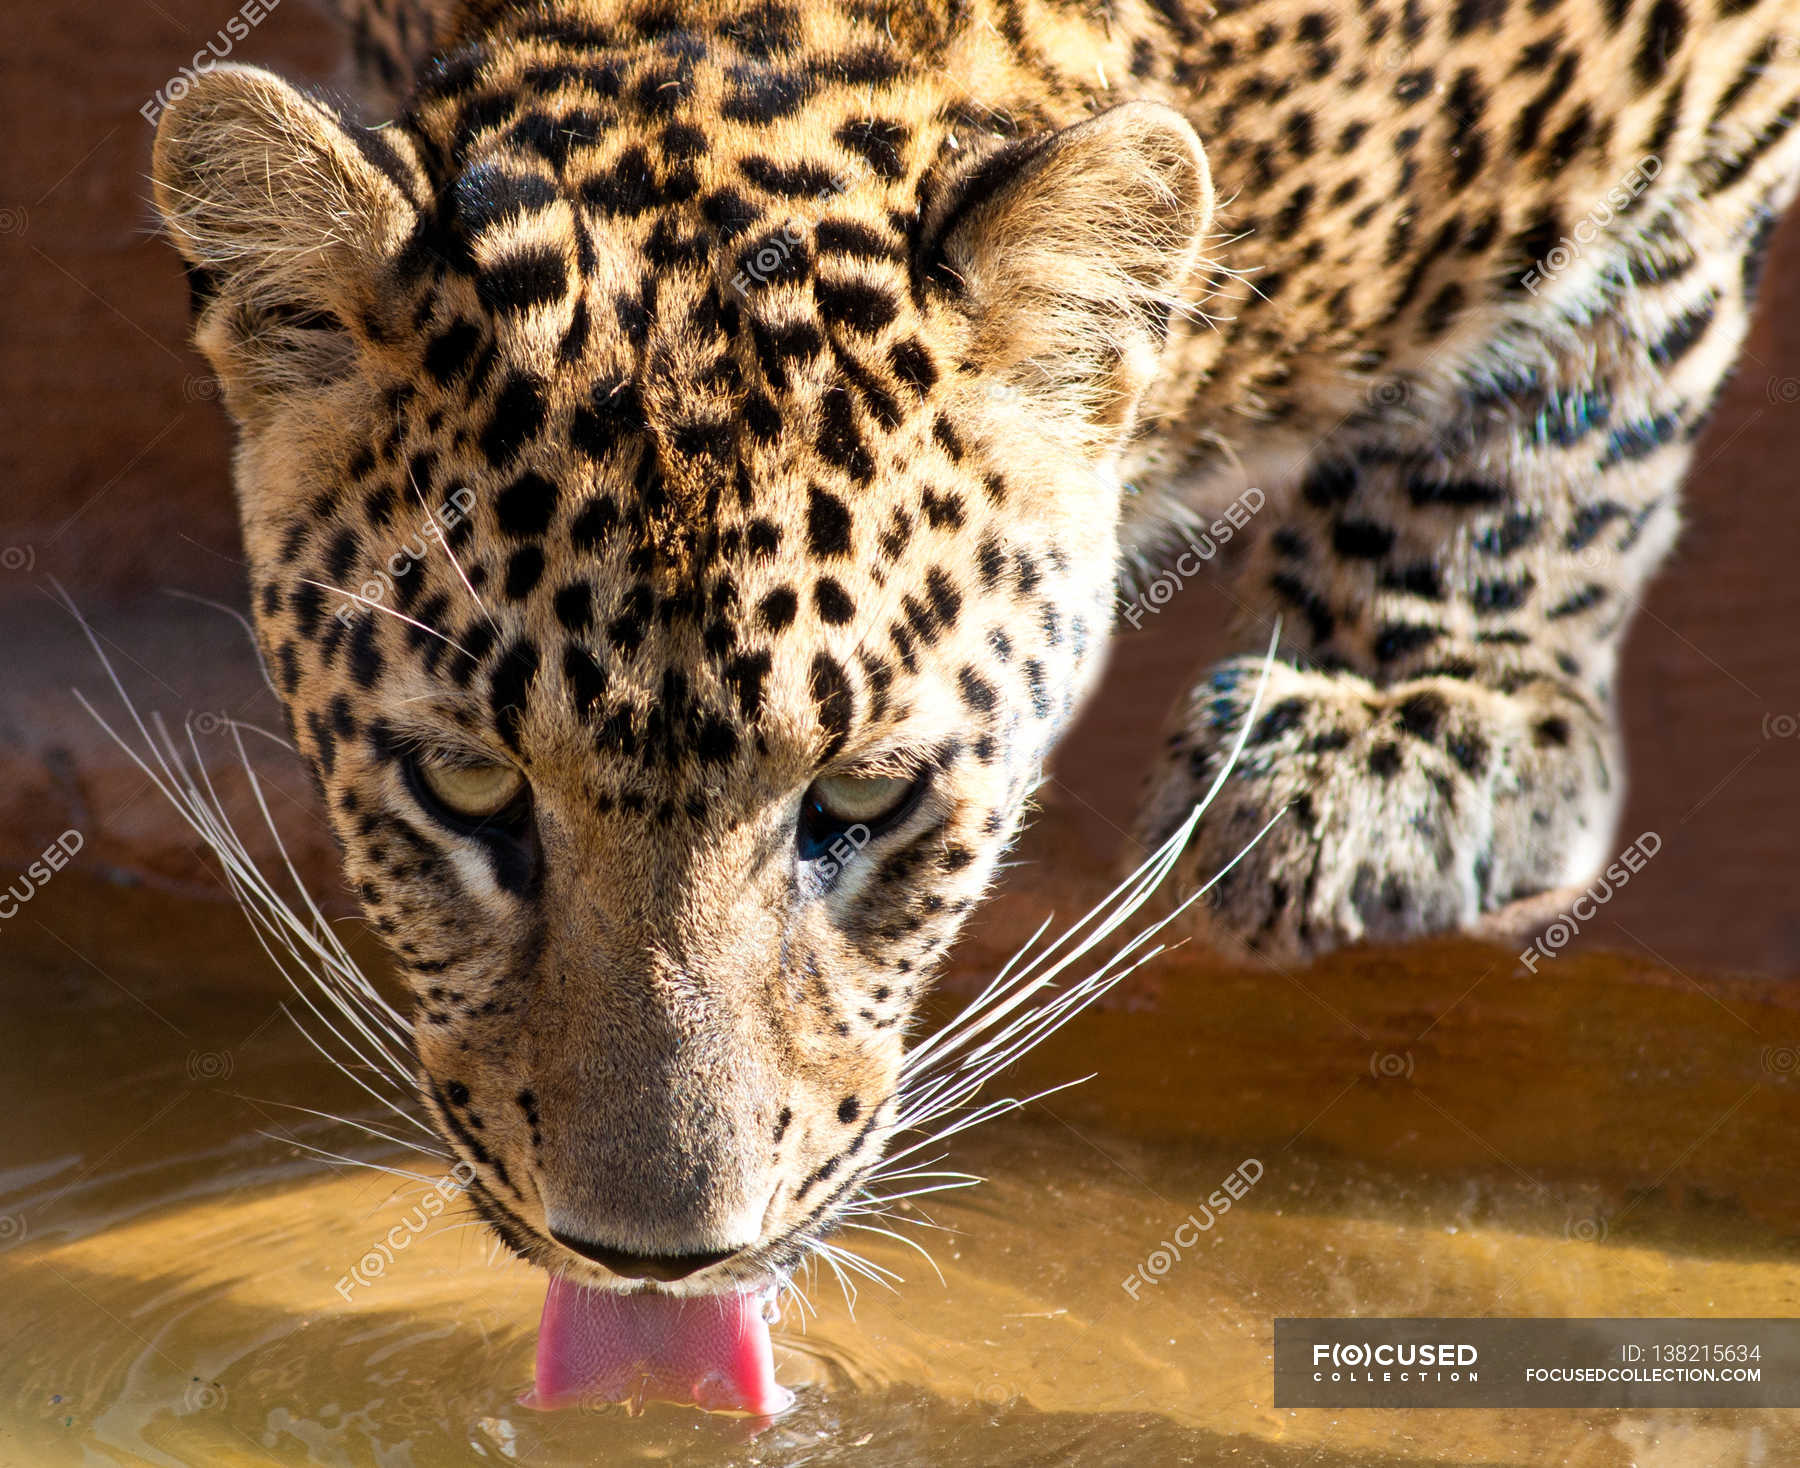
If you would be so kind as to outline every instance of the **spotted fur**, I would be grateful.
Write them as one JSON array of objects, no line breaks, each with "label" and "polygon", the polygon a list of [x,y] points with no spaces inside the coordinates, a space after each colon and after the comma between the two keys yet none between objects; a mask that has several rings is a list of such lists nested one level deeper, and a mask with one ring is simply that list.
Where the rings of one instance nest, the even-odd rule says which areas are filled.
[{"label": "spotted fur", "polygon": [[[367,73],[394,97],[394,121],[373,128],[259,70],[222,65],[166,114],[156,142],[157,201],[194,280],[199,335],[241,430],[237,476],[260,638],[342,844],[346,873],[414,991],[424,1092],[498,1230],[526,1257],[612,1279],[550,1239],[555,1232],[655,1256],[731,1254],[684,1288],[785,1270],[867,1175],[891,1123],[904,1034],[922,983],[994,873],[1041,766],[1090,684],[1125,580],[1252,485],[1266,492],[1238,589],[1251,612],[1280,611],[1288,638],[1245,752],[1182,870],[1202,882],[1273,814],[1289,811],[1208,909],[1212,930],[1288,954],[1459,925],[1511,898],[1582,876],[1603,859],[1622,784],[1611,681],[1632,599],[1675,534],[1677,482],[1742,337],[1761,250],[1800,168],[1800,21],[1790,0],[1372,0],[1352,10],[1293,1],[794,5],[746,0],[346,3]],[[1141,825],[1152,842],[1183,819],[1244,722],[1252,680],[1237,660],[1204,674],[1177,710]],[[819,774],[847,770],[928,777],[901,824],[825,867],[796,853],[798,802]],[[513,761],[531,781],[531,822],[503,839],[434,822],[405,773],[419,750]]]}]

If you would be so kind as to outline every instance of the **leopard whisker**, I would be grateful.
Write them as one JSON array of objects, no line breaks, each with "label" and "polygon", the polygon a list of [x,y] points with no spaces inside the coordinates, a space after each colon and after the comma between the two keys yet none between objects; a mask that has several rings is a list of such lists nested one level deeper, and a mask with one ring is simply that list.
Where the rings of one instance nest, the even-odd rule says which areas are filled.
[{"label": "leopard whisker", "polygon": [[911,1051],[903,1063],[896,1132],[925,1132],[919,1140],[884,1157],[869,1182],[901,1178],[895,1167],[957,1135],[1080,1082],[1070,1081],[1021,1098],[998,1098],[970,1108],[970,1103],[985,1085],[1148,962],[1165,952],[1168,945],[1153,941],[1237,865],[1285,813],[1279,811],[1218,873],[1164,916],[1128,939],[1096,970],[1067,988],[1055,988],[1060,977],[1130,920],[1167,877],[1201,819],[1238,762],[1262,702],[1281,632],[1276,624],[1259,680],[1227,760],[1207,792],[1173,834],[1096,906],[1026,962],[1051,924],[1047,918],[990,982],[947,1026]]},{"label": "leopard whisker", "polygon": [[[498,633],[499,629],[490,611],[480,597],[471,581],[461,566],[448,542],[447,536],[441,534],[435,538],[442,546],[446,556],[464,587],[487,621],[491,629]],[[429,519],[431,511],[413,473],[410,462],[407,466],[408,481],[421,507]]]},{"label": "leopard whisker", "polygon": [[[1210,882],[1167,915],[1129,940],[1096,974],[1074,986],[1035,1014],[1025,1006],[1138,913],[1171,871],[1205,813],[1237,765],[1265,693],[1281,631],[1278,620],[1264,660],[1262,674],[1228,757],[1204,796],[1170,837],[1100,902],[1021,968],[1016,967],[1048,928],[1048,919],[987,987],[944,1028],[911,1050],[902,1065],[902,1113],[916,1123],[919,1097],[930,1094],[945,1074],[964,1075],[983,1067],[996,1048],[1022,1054],[1014,1045],[1023,1033],[1035,1034],[1034,1045],[1105,993],[1160,949],[1138,955],[1128,968],[1117,967],[1183,913],[1259,841],[1263,831]],[[974,1042],[1014,1015],[1018,1016],[982,1045]],[[1039,1029],[1039,1017],[1056,1021]]]},{"label": "leopard whisker", "polygon": [[[985,1084],[1146,963],[1166,951],[1166,945],[1157,945],[1120,967],[1133,948],[1176,919],[1236,866],[1286,813],[1278,812],[1213,878],[1152,927],[1137,936],[1100,971],[1058,995],[1056,999],[1016,1020],[998,1035],[956,1059],[956,1069],[938,1077],[902,1116],[901,1127],[916,1129],[953,1114]],[[932,1134],[926,1140],[894,1156],[898,1160],[912,1152],[1078,1083],[1077,1079],[1019,1099],[1009,1098],[993,1101]]]},{"label": "leopard whisker", "polygon": [[825,1249],[838,1258],[845,1268],[862,1277],[891,1289],[894,1284],[904,1283],[904,1278],[895,1271],[866,1258],[844,1245],[823,1240]]},{"label": "leopard whisker", "polygon": [[[793,1275],[789,1274],[781,1281],[778,1291],[778,1301],[791,1293],[799,1306],[799,1317],[800,1329],[805,1332],[808,1316],[817,1319],[817,1310]],[[812,1281],[813,1259],[809,1256],[802,1260],[802,1267],[806,1272],[809,1286]]]},{"label": "leopard whisker", "polygon": [[[312,900],[290,858],[268,806],[261,782],[248,758],[237,723],[232,721],[233,738],[246,779],[290,880],[304,902],[313,922],[307,926],[293,920],[284,902],[279,908],[300,938],[308,944],[336,981],[326,990],[366,1034],[366,1029],[343,1002],[350,999],[381,1028],[391,1046],[381,1045],[380,1037],[369,1035],[399,1072],[408,1077],[411,1031],[404,1017],[383,997],[352,960]],[[197,767],[216,811],[224,811],[189,730]],[[331,938],[329,950],[314,936],[323,933]],[[231,831],[234,842],[241,851],[242,845]]]},{"label": "leopard whisker", "polygon": [[[291,988],[334,1038],[386,1085],[410,1095],[410,1026],[363,974],[312,901],[291,860],[241,738],[244,726],[273,739],[266,731],[228,721],[257,808],[279,852],[280,862],[310,917],[304,922],[259,868],[227,814],[199,749],[191,719],[185,727],[191,766],[158,714],[145,722],[97,636],[61,584],[52,585],[85,636],[140,740],[133,744],[77,688],[71,694],[220,861],[223,879],[245,914],[255,938]],[[436,1136],[426,1124],[377,1091],[283,1006],[308,1042],[384,1108],[428,1137]],[[363,1040],[359,1046],[326,1016],[288,965],[293,962]]]},{"label": "leopard whisker", "polygon": [[383,613],[438,639],[473,661],[475,656],[453,639],[424,623],[358,593],[310,578],[303,577],[299,580],[304,584],[339,595],[368,609]]},{"label": "leopard whisker", "polygon": [[832,1270],[844,1292],[848,1310],[853,1320],[858,1291],[853,1279],[859,1278],[893,1292],[898,1284],[904,1283],[904,1277],[866,1259],[844,1246],[815,1238],[809,1242],[809,1248]]},{"label": "leopard whisker", "polygon": [[450,1160],[453,1154],[442,1148],[424,1146],[392,1134],[361,1120],[294,1103],[263,1098],[258,1104],[296,1111],[330,1122],[350,1127],[371,1137],[420,1155]]},{"label": "leopard whisker", "polygon": [[941,1284],[947,1283],[944,1274],[932,1255],[919,1241],[897,1231],[866,1222],[845,1222],[841,1226],[885,1236],[916,1251],[933,1270]]},{"label": "leopard whisker", "polygon": [[844,1295],[849,1316],[854,1320],[857,1291],[835,1259],[819,1241],[814,1241],[812,1246],[815,1251],[809,1258],[817,1258],[823,1261],[831,1270],[837,1280]]},{"label": "leopard whisker", "polygon": [[270,1140],[297,1148],[333,1163],[362,1168],[431,1187],[436,1186],[437,1180],[405,1169],[333,1152],[295,1138],[260,1130],[258,1134]]},{"label": "leopard whisker", "polygon": [[[248,917],[259,942],[299,998],[353,1056],[398,1092],[409,1091],[404,1032],[396,1030],[397,1016],[349,960],[332,934],[333,952],[320,943],[314,933],[330,930],[313,907],[314,926],[302,925],[280,897],[262,879],[224,814],[196,748],[195,755],[218,823],[229,842],[210,842],[226,864],[227,882]],[[375,1054],[371,1056],[331,1021],[270,947],[269,937],[274,937]],[[257,779],[246,758],[244,768],[266,820],[272,820]],[[324,977],[299,950],[296,939],[323,965]],[[254,892],[244,878],[250,873],[263,890]],[[305,896],[297,875],[287,862],[290,875]],[[190,796],[200,806],[197,785]],[[351,1074],[340,1061],[338,1068]]]},{"label": "leopard whisker", "polygon": [[259,672],[267,690],[279,700],[280,694],[271,677],[252,624],[241,611],[222,602],[194,594],[178,588],[164,587],[162,593],[173,598],[192,602],[222,613],[236,621],[244,631],[257,661]]}]

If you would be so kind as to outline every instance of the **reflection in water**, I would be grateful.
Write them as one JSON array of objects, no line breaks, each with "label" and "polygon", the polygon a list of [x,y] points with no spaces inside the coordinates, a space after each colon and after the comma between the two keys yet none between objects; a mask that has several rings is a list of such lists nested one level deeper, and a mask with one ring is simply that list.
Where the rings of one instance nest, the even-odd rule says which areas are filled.
[{"label": "reflection in water", "polygon": [[[1800,1314],[1792,1184],[1777,1186],[1773,1141],[1792,1100],[1781,1076],[1742,1098],[1722,1032],[1677,990],[1643,986],[1630,1050],[1642,1072],[1630,1107],[1589,1076],[1590,1115],[1532,1109],[1594,1057],[1506,1031],[1520,1013],[1493,1011],[1410,1038],[1441,1009],[1408,974],[1384,971],[1381,1012],[1356,1012],[1356,975],[1309,979],[1324,1008],[1194,972],[1153,1011],[1093,1014],[1042,1057],[1021,1087],[1100,1069],[1098,1081],[958,1139],[953,1162],[989,1180],[978,1190],[931,1199],[916,1231],[944,1278],[899,1242],[863,1235],[857,1246],[908,1281],[897,1294],[864,1287],[851,1313],[832,1279],[810,1281],[811,1318],[790,1301],[778,1338],[778,1376],[800,1393],[796,1409],[770,1425],[659,1407],[537,1414],[515,1402],[528,1381],[543,1279],[501,1255],[459,1202],[428,1212],[444,1163],[378,1148],[292,1105],[356,1115],[360,1095],[294,1037],[231,911],[88,888],[43,897],[45,935],[7,933],[1,1098],[11,1122],[0,1168],[0,1465],[129,1464],[818,1463],[1565,1464],[1678,1468],[1800,1462],[1800,1431],[1775,1413],[1279,1412],[1269,1404],[1271,1320],[1278,1314]],[[1640,1182],[1582,1167],[1581,1137],[1632,1129],[1669,1141]],[[297,1143],[394,1166],[412,1177],[317,1163]],[[1486,1035],[1490,1064],[1452,1063],[1459,1044]],[[1329,1008],[1375,1038],[1340,1044]],[[1470,981],[1459,971],[1439,983],[1453,999]],[[1411,1014],[1400,1041],[1377,1026]],[[1229,1208],[1208,1201],[1235,1177]],[[1585,983],[1569,959],[1558,983]]]}]

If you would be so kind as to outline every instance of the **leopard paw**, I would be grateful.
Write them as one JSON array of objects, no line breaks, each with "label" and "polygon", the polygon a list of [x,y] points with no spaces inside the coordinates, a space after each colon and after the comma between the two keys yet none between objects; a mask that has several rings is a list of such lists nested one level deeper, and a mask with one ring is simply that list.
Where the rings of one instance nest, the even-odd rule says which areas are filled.
[{"label": "leopard paw", "polygon": [[[1358,676],[1274,663],[1253,718],[1250,709],[1265,665],[1257,658],[1222,663],[1177,706],[1133,835],[1148,848],[1165,841],[1226,771],[1178,867],[1178,897],[1212,885],[1190,910],[1192,927],[1223,948],[1241,945],[1274,956],[1306,958],[1356,940],[1391,941],[1463,927],[1517,898],[1580,880],[1603,864],[1619,802],[1618,749],[1609,714],[1582,691],[1552,678],[1517,679],[1506,690],[1452,677],[1430,677],[1384,689]],[[1241,754],[1230,759],[1248,717]]]}]

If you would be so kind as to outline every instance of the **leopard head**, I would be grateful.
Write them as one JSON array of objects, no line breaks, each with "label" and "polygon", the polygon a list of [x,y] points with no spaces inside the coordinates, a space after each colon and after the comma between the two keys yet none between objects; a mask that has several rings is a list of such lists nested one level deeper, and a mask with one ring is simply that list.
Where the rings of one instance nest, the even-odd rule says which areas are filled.
[{"label": "leopard head", "polygon": [[419,1088],[486,1217],[521,1256],[603,1287],[650,1278],[679,1290],[718,1290],[787,1272],[869,1176],[900,1114],[905,1035],[922,988],[1013,837],[1047,752],[1093,680],[1112,614],[1122,449],[1212,206],[1200,144],[1173,111],[1138,103],[1023,139],[953,137],[941,113],[871,110],[869,87],[820,88],[776,130],[741,120],[756,63],[666,42],[571,60],[537,42],[476,47],[429,72],[399,122],[369,130],[264,71],[220,65],[163,116],[155,148],[156,201],[193,281],[198,336],[239,430],[235,470],[259,640],[365,911],[412,993]]}]

